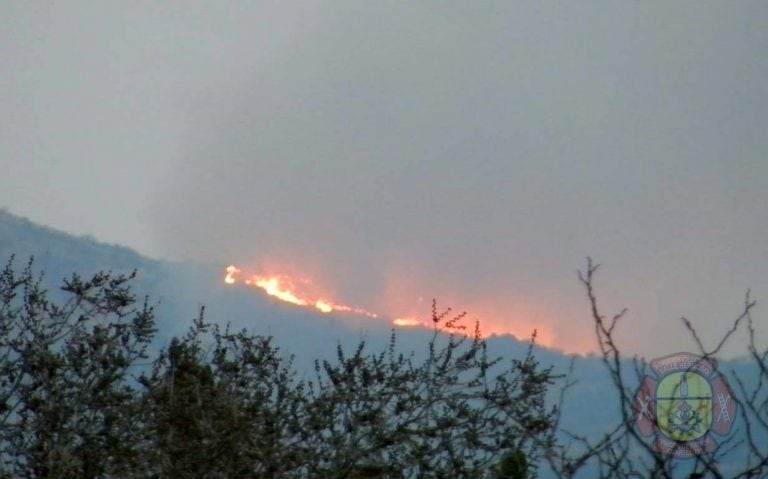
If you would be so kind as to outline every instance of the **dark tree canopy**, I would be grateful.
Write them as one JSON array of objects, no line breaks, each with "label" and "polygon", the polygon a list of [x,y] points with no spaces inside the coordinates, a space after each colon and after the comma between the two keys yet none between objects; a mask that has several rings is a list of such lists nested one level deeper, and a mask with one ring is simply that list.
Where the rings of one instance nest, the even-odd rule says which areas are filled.
[{"label": "dark tree canopy", "polygon": [[555,411],[545,403],[547,390],[557,377],[550,368],[541,368],[530,349],[525,357],[509,360],[488,357],[485,341],[478,335],[450,334],[463,315],[451,317],[433,307],[435,331],[422,358],[398,351],[394,332],[385,351],[371,353],[363,341],[351,352],[338,347],[335,360],[317,360],[312,379],[299,378],[290,360],[268,338],[207,323],[201,313],[184,336],[157,350],[151,347],[155,331],[154,311],[147,300],[137,302],[130,289],[131,276],[98,273],[88,280],[74,275],[61,288],[67,299],[53,302],[30,264],[18,273],[10,260],[0,276],[0,407],[3,413],[0,425],[1,473],[7,477],[37,478],[124,477],[382,478],[397,477],[444,478],[527,477],[552,444]]},{"label": "dark tree canopy", "polygon": [[[533,341],[521,358],[492,357],[478,327],[469,336],[461,325],[462,316],[432,308],[434,331],[422,354],[401,352],[394,332],[384,350],[372,351],[364,341],[348,351],[339,346],[333,359],[316,359],[313,371],[299,372],[271,338],[207,322],[202,311],[186,333],[163,346],[156,345],[155,311],[148,300],[138,301],[132,293],[133,276],[98,273],[86,279],[73,275],[54,293],[46,290],[31,261],[18,272],[12,258],[0,272],[0,478],[277,478],[370,479],[376,478],[475,479],[518,479],[538,477],[654,477],[767,477],[768,407],[768,354],[755,344],[754,302],[747,296],[743,310],[719,344],[706,349],[689,320],[683,323],[699,346],[702,358],[712,358],[740,327],[748,332],[752,378],[735,372],[730,376],[743,428],[712,452],[698,455],[685,464],[653,449],[633,424],[635,377],[641,378],[647,365],[641,360],[626,361],[614,336],[624,312],[606,318],[598,306],[595,283],[596,266],[590,261],[580,277],[586,289],[602,362],[617,396],[621,419],[602,438],[587,437],[560,428],[561,410],[572,382],[536,360]],[[731,460],[739,452],[747,463]]]}]

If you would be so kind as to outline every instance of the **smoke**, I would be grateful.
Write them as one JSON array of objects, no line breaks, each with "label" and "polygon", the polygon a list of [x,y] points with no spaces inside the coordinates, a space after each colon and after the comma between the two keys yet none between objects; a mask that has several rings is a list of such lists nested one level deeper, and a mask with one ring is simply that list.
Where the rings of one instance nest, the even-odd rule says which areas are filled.
[{"label": "smoke", "polygon": [[572,351],[590,350],[591,329],[586,304],[575,273],[588,253],[606,264],[603,292],[607,308],[627,305],[635,314],[626,327],[638,352],[688,348],[675,318],[681,314],[704,317],[703,328],[714,336],[723,329],[712,318],[731,317],[746,286],[765,285],[768,252],[756,238],[765,238],[765,225],[755,222],[767,197],[760,183],[768,169],[760,156],[768,144],[761,133],[766,125],[766,35],[747,10],[709,7],[682,11],[640,4],[438,3],[337,2],[282,21],[290,33],[270,55],[257,55],[261,43],[245,40],[237,51],[222,51],[248,65],[246,75],[214,77],[186,104],[183,146],[172,170],[153,199],[150,214],[157,241],[169,256],[309,276],[346,302],[391,314],[428,314],[431,298],[468,311],[492,332],[508,332],[525,337],[537,326],[543,342]]}]

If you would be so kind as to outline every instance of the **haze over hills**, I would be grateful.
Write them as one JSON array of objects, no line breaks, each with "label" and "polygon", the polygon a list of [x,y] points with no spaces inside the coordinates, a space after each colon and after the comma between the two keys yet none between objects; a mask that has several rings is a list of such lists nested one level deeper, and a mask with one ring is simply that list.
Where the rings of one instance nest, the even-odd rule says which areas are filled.
[{"label": "haze over hills", "polygon": [[[229,325],[235,329],[245,328],[255,333],[273,336],[284,353],[296,356],[298,365],[309,366],[314,359],[334,355],[337,343],[349,348],[364,339],[374,349],[387,344],[393,327],[386,318],[369,318],[352,314],[327,314],[286,304],[249,287],[224,285],[222,265],[190,264],[151,259],[123,246],[100,243],[93,237],[72,235],[38,224],[3,210],[0,214],[0,258],[8,259],[15,254],[14,266],[21,269],[30,257],[34,257],[33,270],[44,272],[46,285],[52,290],[58,289],[63,279],[75,272],[83,276],[106,270],[126,274],[136,270],[135,290],[138,296],[147,295],[158,307],[158,336],[161,341],[183,333],[204,305],[206,320]],[[517,339],[510,336],[495,336],[487,339],[491,352],[510,357],[519,357],[528,346],[527,338]],[[433,333],[428,328],[397,328],[398,343],[404,350],[418,350]],[[565,371],[571,356],[546,348],[536,348],[543,364],[551,364]],[[597,365],[594,359],[583,358],[581,362]],[[473,319],[470,310],[466,324],[471,328]],[[462,305],[443,305],[437,307],[450,306],[459,311]],[[425,307],[424,316],[429,317],[430,310]]]},{"label": "haze over hills", "polygon": [[[183,334],[204,305],[207,321],[230,325],[232,329],[245,328],[254,333],[273,337],[283,353],[295,357],[295,364],[301,374],[311,374],[312,360],[334,356],[337,345],[350,349],[364,339],[370,351],[379,352],[389,340],[393,328],[388,321],[347,314],[325,314],[283,303],[250,288],[224,285],[222,265],[184,264],[147,258],[128,248],[101,243],[90,237],[79,237],[51,229],[2,210],[0,214],[0,255],[5,261],[15,254],[14,267],[21,270],[30,257],[34,257],[33,270],[44,272],[44,281],[51,292],[55,292],[63,279],[75,272],[85,276],[101,270],[110,270],[115,273],[129,273],[136,270],[135,292],[140,296],[147,295],[151,302],[157,302],[158,342],[166,345],[171,337]],[[616,393],[603,366],[596,357],[577,357],[570,381],[575,383],[568,392],[561,425],[564,429],[593,438],[599,437],[613,428],[618,422],[618,407],[615,400]],[[503,356],[505,360],[522,357],[529,343],[510,336],[494,336],[487,339],[488,349],[492,356]],[[403,328],[396,330],[398,347],[407,352],[414,351],[417,356],[433,333],[427,328]],[[551,365],[558,371],[566,373],[573,357],[551,349],[536,348],[536,356],[543,365]],[[732,361],[721,363],[721,370],[739,371],[742,377],[750,377],[750,364]],[[630,373],[628,383],[631,388],[638,386]],[[625,365],[629,374],[631,365],[628,361]],[[554,401],[557,390],[555,386],[552,396]]]},{"label": "haze over hills", "polygon": [[[719,368],[744,395],[759,387],[759,445],[768,444],[768,326],[765,312],[743,298],[768,299],[768,222],[762,221],[768,201],[768,134],[768,2],[640,2],[205,2],[173,1],[71,2],[5,2],[0,22],[0,146],[2,206],[0,213],[0,260],[23,270],[30,260],[54,299],[70,296],[59,288],[63,278],[108,270],[120,275],[136,271],[132,292],[156,305],[158,351],[186,332],[203,307],[206,321],[270,337],[301,374],[314,378],[313,359],[335,359],[337,344],[349,350],[363,341],[371,355],[381,350],[395,333],[399,350],[423,354],[431,338],[446,339],[431,323],[430,299],[481,322],[484,348],[508,362],[527,352],[532,329],[537,328],[536,359],[572,376],[550,387],[554,399],[560,385],[572,380],[561,425],[579,435],[598,437],[620,422],[610,363],[597,354],[600,319],[576,274],[589,254],[605,266],[595,277],[596,297],[605,318],[626,307],[629,312],[611,334],[621,353],[626,388],[624,420],[642,398],[632,356],[648,359],[714,347],[739,317],[742,326],[717,353]],[[11,316],[0,313],[0,339],[16,338],[4,325]],[[224,275],[229,262],[240,271],[227,282]],[[763,467],[757,476],[768,478],[767,447]],[[738,453],[740,435],[735,433],[729,445]],[[712,392],[710,416],[719,414]]]},{"label": "haze over hills", "polygon": [[[337,342],[356,342],[363,338],[386,341],[392,328],[389,318],[369,318],[359,315],[342,313],[323,314],[313,310],[305,310],[269,297],[254,289],[241,286],[228,286],[223,283],[224,269],[221,265],[180,263],[147,258],[126,247],[101,243],[91,236],[76,236],[40,225],[2,210],[0,214],[0,257],[7,259],[14,255],[16,268],[22,268],[30,257],[34,257],[34,270],[44,272],[47,284],[54,289],[58,287],[62,278],[68,277],[74,272],[86,276],[101,270],[127,274],[137,270],[136,292],[140,296],[146,295],[158,303],[160,328],[165,334],[179,334],[198,313],[201,306],[205,306],[207,318],[212,321],[231,324],[234,328],[246,328],[259,334],[274,335],[291,355],[325,351],[332,354]],[[407,344],[412,336],[417,343],[432,333],[426,328],[402,328],[397,330]],[[491,342],[509,341],[515,354],[524,351],[527,342],[499,337]],[[553,350],[541,350],[554,360],[566,357]],[[303,339],[316,346],[308,349]],[[459,310],[461,305],[445,305]],[[429,316],[429,308],[425,306],[424,315]],[[470,315],[466,325],[473,327]]]}]

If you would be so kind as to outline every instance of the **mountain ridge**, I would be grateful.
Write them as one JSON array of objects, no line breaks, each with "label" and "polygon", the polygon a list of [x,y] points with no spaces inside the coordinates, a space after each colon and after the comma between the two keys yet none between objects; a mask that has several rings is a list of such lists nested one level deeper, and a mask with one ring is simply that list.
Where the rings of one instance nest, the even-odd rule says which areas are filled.
[{"label": "mountain ridge", "polygon": [[[295,359],[295,365],[299,374],[311,377],[314,360],[334,357],[338,345],[349,351],[365,340],[368,353],[379,352],[386,348],[394,328],[388,321],[345,315],[326,314],[286,304],[246,287],[234,287],[223,284],[224,272],[221,267],[199,264],[185,264],[147,258],[129,247],[99,242],[94,237],[73,235],[0,210],[0,256],[6,261],[15,254],[14,268],[23,268],[29,258],[34,257],[33,270],[43,272],[47,287],[58,288],[61,279],[76,273],[84,277],[104,269],[119,274],[138,271],[133,290],[138,297],[145,296],[157,305],[157,346],[167,345],[172,337],[183,335],[204,306],[207,321],[272,337],[282,353]],[[567,375],[572,361],[576,364],[566,380],[573,384],[568,391],[560,425],[564,429],[594,440],[613,429],[620,419],[616,390],[600,358],[595,356],[580,357],[537,346],[534,354],[543,366],[552,366],[556,371]],[[511,336],[491,336],[486,339],[489,354],[505,361],[522,357],[531,343]],[[429,328],[394,329],[399,350],[407,352],[423,350],[433,332]],[[720,361],[721,370],[737,370],[748,377],[751,365],[742,361]],[[623,361],[629,388],[637,388],[630,359]],[[554,404],[560,384],[552,387],[551,396]]]}]

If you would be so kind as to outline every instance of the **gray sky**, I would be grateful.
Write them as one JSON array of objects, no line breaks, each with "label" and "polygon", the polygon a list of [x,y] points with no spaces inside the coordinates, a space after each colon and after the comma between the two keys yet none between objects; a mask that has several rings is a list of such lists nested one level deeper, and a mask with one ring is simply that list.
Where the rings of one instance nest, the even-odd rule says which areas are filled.
[{"label": "gray sky", "polygon": [[288,7],[286,2],[4,2],[0,19],[0,205],[44,224],[130,246],[152,256],[240,264],[310,275],[338,297],[391,314],[424,312],[429,297],[471,312],[492,329],[524,335],[535,325],[549,344],[580,352],[592,345],[588,310],[575,274],[588,254],[605,264],[598,286],[607,307],[629,306],[623,338],[631,351],[658,355],[691,348],[678,322],[681,315],[689,316],[711,339],[725,330],[749,286],[757,299],[768,300],[768,159],[768,2],[305,2]]}]

